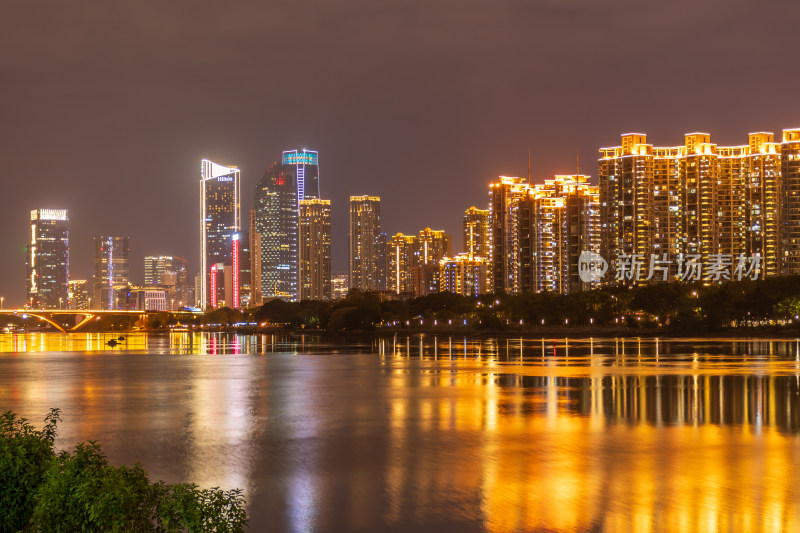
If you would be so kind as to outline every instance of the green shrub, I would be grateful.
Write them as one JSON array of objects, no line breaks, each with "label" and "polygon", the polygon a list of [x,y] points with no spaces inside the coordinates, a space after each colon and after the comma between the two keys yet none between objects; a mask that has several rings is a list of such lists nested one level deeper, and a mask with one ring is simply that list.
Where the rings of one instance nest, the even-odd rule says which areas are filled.
[{"label": "green shrub", "polygon": [[0,419],[0,506],[0,532],[25,530],[55,532],[82,531],[201,532],[241,532],[246,524],[245,502],[240,490],[223,491],[218,488],[202,489],[193,484],[166,484],[162,482],[151,483],[141,465],[113,467],[109,464],[99,445],[93,441],[77,444],[73,453],[66,451],[56,454],[53,447],[59,411],[54,409],[47,418],[45,428],[39,432],[24,419],[17,419],[13,413],[7,412]]},{"label": "green shrub", "polygon": [[52,409],[45,419],[45,426],[40,432],[24,418],[18,418],[10,411],[0,414],[0,532],[20,531],[27,525],[33,512],[36,493],[45,473],[55,456],[53,442],[56,436],[56,424],[59,419],[59,409]]}]

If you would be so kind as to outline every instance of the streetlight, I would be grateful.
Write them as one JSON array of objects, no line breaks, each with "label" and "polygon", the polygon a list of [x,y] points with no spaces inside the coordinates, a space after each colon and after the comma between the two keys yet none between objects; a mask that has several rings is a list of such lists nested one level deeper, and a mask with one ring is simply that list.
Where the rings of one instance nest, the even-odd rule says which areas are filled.
[{"label": "streetlight", "polygon": [[3,308],[4,297],[2,296],[0,296],[0,309],[4,309]]}]

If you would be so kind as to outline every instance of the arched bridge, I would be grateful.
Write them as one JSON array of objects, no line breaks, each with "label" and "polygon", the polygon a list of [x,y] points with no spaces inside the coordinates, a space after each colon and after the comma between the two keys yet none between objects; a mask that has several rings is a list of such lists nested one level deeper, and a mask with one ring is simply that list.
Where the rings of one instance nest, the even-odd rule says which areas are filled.
[{"label": "arched bridge", "polygon": [[[0,315],[11,316],[16,316],[24,318],[29,316],[37,318],[51,325],[62,332],[71,332],[78,331],[92,320],[105,316],[136,316],[142,325],[146,324],[146,316],[149,314],[159,313],[157,311],[123,310],[64,310],[42,309],[4,309],[0,311]],[[74,322],[74,325],[68,325],[69,322]],[[74,317],[71,321],[68,317]]]}]

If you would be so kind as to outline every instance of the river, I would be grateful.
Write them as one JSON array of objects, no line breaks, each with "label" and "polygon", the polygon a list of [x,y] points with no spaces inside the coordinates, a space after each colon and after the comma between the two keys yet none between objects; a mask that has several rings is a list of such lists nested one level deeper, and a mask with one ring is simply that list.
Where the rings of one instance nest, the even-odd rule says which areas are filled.
[{"label": "river", "polygon": [[140,462],[155,480],[245,489],[251,531],[738,531],[800,531],[800,340],[659,339],[496,339],[435,336],[388,337],[345,344],[304,336],[175,333],[170,335],[68,334],[0,335],[0,411],[12,410],[39,423],[51,406],[63,409],[57,446],[63,448],[88,439],[98,440],[114,465]]}]

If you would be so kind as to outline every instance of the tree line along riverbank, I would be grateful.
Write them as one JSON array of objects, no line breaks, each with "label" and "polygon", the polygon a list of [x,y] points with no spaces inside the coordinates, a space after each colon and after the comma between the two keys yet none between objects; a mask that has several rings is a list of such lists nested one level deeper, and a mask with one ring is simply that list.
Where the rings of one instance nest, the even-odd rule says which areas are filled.
[{"label": "tree line along riverbank", "polygon": [[[469,333],[515,333],[520,331],[553,332],[575,332],[617,334],[634,331],[646,335],[670,334],[677,335],[713,333],[800,333],[800,276],[785,276],[758,280],[735,281],[717,285],[667,283],[637,287],[612,287],[564,295],[549,293],[511,295],[489,294],[474,298],[444,292],[411,299],[388,299],[379,294],[353,290],[342,300],[292,302],[272,300],[256,308],[244,310],[220,308],[195,317],[192,327],[309,330],[331,333],[385,331],[419,331]],[[168,328],[177,322],[167,314],[154,316],[149,326],[155,329]]]},{"label": "tree line along riverbank", "polygon": [[496,294],[468,297],[445,292],[409,299],[388,298],[383,294],[353,290],[341,300],[290,302],[278,299],[271,300],[258,307],[243,310],[222,308],[202,313],[149,313],[145,323],[137,316],[103,316],[81,331],[108,331],[196,329],[248,331],[298,331],[337,335],[353,333],[420,332],[467,334],[514,335],[523,332],[536,335],[555,335],[616,336],[623,335],[658,336],[715,335],[730,336],[753,335],[800,335],[800,276],[783,276],[759,280],[735,281],[714,285],[667,283],[636,287],[616,286],[564,295],[548,293],[510,295]]}]

